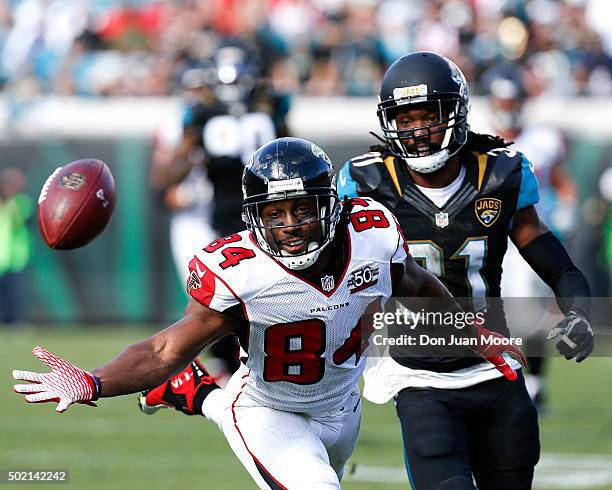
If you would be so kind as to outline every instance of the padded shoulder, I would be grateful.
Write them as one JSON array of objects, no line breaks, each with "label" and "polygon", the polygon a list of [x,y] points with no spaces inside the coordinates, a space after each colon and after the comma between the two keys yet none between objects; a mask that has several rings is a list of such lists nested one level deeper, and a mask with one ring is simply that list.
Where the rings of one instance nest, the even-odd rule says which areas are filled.
[{"label": "padded shoulder", "polygon": [[341,198],[345,196],[352,197],[373,197],[390,203],[402,195],[395,158],[387,148],[379,145],[370,148],[370,152],[355,157],[349,160],[340,171],[338,185],[338,191]]},{"label": "padded shoulder", "polygon": [[383,157],[380,152],[369,152],[350,159],[344,165],[339,173],[338,184],[338,192],[340,198],[346,197],[355,197],[370,193],[379,186],[382,180],[382,176],[385,171]]},{"label": "padded shoulder", "polygon": [[373,199],[364,197],[365,198],[353,198],[350,202],[350,221],[351,239],[357,246],[353,246],[353,256],[361,256],[364,260],[375,259],[383,262],[404,263],[408,253],[408,248],[396,218],[390,210],[381,203]]},{"label": "padded shoulder", "polygon": [[246,303],[262,291],[279,281],[283,276],[287,274],[283,268],[256,246],[247,230],[242,232],[217,239],[198,251],[189,265],[190,269],[190,279],[187,286],[188,293],[197,300],[206,306],[222,311],[229,306],[233,306],[238,301]]},{"label": "padded shoulder", "polygon": [[[516,194],[516,212],[526,207],[533,205],[539,201],[539,188],[533,165],[520,151],[508,148],[501,148],[488,152],[486,155],[487,178],[482,193],[487,194],[492,193],[501,188]],[[479,162],[483,161],[484,154],[476,154]]]},{"label": "padded shoulder", "polygon": [[521,175],[523,163],[526,159],[522,153],[514,149],[508,148],[499,148],[488,152],[485,154],[475,153],[479,163],[483,161],[483,157],[486,157],[486,170],[487,176],[484,188],[485,193],[492,192],[501,186],[510,187],[519,187],[521,182]]}]

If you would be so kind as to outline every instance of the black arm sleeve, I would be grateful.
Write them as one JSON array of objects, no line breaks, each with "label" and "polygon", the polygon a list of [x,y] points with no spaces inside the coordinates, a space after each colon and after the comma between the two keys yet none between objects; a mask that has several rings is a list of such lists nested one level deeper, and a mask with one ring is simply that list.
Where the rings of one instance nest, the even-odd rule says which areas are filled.
[{"label": "black arm sleeve", "polygon": [[402,279],[404,272],[404,265],[397,263],[391,263],[391,268],[392,292],[393,296],[399,296],[398,292],[401,285]]},{"label": "black arm sleeve", "polygon": [[587,318],[589,317],[591,303],[590,299],[591,293],[587,280],[580,270],[575,266],[561,243],[551,231],[541,235],[519,250],[521,255],[538,275],[555,293],[559,307],[564,314],[571,310],[579,312]]}]

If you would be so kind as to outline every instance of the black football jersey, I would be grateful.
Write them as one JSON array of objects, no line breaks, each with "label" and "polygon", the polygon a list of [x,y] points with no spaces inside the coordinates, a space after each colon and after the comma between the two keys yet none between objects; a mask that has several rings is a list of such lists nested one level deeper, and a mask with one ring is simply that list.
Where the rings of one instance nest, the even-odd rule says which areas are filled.
[{"label": "black football jersey", "polygon": [[[507,239],[517,211],[538,201],[538,186],[532,165],[523,154],[512,149],[502,148],[485,153],[462,153],[461,157],[465,170],[465,177],[458,191],[440,208],[421,192],[412,180],[404,162],[385,151],[373,151],[349,160],[339,172],[338,189],[340,196],[367,196],[379,201],[393,211],[397,218],[410,248],[411,255],[420,265],[436,275],[463,306],[474,311],[487,311],[487,328],[509,335],[500,301],[487,302],[487,297],[499,297],[503,257],[507,249]],[[432,358],[422,356],[427,350],[419,346],[414,348],[415,358],[405,357],[398,361],[410,367],[444,372],[454,370],[481,362],[476,358],[451,358],[458,351],[447,348],[449,357],[439,356],[444,349],[436,348]]]},{"label": "black football jersey", "polygon": [[192,106],[187,112],[184,123],[185,127],[193,129],[198,137],[198,142],[205,152],[208,177],[213,185],[215,195],[212,227],[222,236],[231,234],[244,227],[241,219],[242,207],[242,195],[241,180],[244,166],[252,154],[262,145],[276,138],[276,129],[270,114],[263,112],[248,112],[239,116],[231,114],[228,107],[222,104],[200,105]]}]

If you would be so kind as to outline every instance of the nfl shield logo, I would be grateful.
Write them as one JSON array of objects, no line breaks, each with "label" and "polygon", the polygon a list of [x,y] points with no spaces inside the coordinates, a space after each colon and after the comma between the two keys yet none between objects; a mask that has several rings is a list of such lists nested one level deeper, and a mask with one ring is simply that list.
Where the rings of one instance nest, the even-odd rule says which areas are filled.
[{"label": "nfl shield logo", "polygon": [[75,191],[79,189],[84,185],[85,181],[85,176],[82,174],[74,172],[62,176],[59,183],[59,187],[64,188]]},{"label": "nfl shield logo", "polygon": [[321,278],[321,284],[323,291],[328,292],[334,289],[335,283],[334,277],[328,275]]},{"label": "nfl shield logo", "polygon": [[440,228],[444,228],[449,225],[449,220],[448,213],[445,212],[435,213],[435,218],[436,226]]}]

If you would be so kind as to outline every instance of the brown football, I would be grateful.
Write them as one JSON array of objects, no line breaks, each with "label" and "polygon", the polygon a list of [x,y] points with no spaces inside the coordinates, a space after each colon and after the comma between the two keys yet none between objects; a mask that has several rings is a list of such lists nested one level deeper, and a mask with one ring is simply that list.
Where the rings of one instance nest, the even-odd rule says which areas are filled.
[{"label": "brown football", "polygon": [[63,250],[78,248],[90,242],[104,230],[112,214],[115,202],[115,183],[109,168],[103,161],[95,159],[82,159],[67,164],[56,169],[47,179],[42,189],[38,202],[38,222],[43,239],[51,248]]}]

